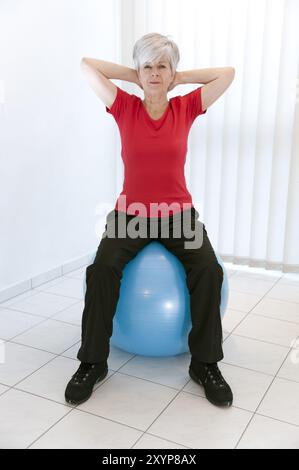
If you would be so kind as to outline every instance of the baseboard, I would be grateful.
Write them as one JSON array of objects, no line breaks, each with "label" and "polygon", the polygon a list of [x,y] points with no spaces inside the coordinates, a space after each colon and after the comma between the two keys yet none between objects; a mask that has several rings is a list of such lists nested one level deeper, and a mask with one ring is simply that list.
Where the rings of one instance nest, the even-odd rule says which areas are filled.
[{"label": "baseboard", "polygon": [[95,251],[86,255],[73,259],[68,262],[54,268],[46,272],[37,275],[33,277],[18,283],[5,288],[0,291],[0,303],[8,300],[16,296],[24,293],[41,285],[45,283],[63,276],[68,273],[73,271],[92,262],[95,255]]}]

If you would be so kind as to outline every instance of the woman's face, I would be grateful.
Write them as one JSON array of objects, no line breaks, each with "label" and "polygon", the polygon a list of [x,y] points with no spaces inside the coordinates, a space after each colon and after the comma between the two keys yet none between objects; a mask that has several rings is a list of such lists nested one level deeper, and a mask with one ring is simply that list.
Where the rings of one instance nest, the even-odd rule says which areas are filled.
[{"label": "woman's face", "polygon": [[156,95],[167,94],[168,88],[174,77],[174,73],[172,74],[169,61],[165,58],[161,58],[153,63],[146,63],[141,66],[138,76],[145,94],[150,95]]}]

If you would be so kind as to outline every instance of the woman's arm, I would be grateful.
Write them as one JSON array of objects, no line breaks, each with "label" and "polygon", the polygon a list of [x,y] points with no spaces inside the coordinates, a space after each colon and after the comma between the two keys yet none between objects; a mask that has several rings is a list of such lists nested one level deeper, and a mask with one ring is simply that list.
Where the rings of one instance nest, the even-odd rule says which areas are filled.
[{"label": "woman's arm", "polygon": [[131,82],[136,84],[140,86],[139,78],[135,69],[124,66],[114,63],[107,61],[84,57],[84,62],[95,69],[103,74],[106,78],[111,79],[116,79]]},{"label": "woman's arm", "polygon": [[201,83],[205,84],[209,83],[214,80],[219,78],[225,74],[234,72],[234,67],[215,67],[213,68],[207,68],[190,70],[178,72],[178,76],[179,84],[196,83]]},{"label": "woman's arm", "polygon": [[190,70],[186,71],[176,72],[174,79],[169,88],[169,91],[177,85],[189,83],[204,83],[201,92],[202,109],[205,110],[219,98],[223,94],[233,81],[235,74],[235,69],[232,67],[223,67],[219,68],[210,68]]},{"label": "woman's arm", "polygon": [[183,84],[194,83],[202,83],[206,84],[211,82],[224,76],[225,75],[232,73],[234,74],[234,67],[221,67],[219,68],[212,68],[198,69],[183,71],[176,71],[175,75],[173,80],[169,86],[168,91],[172,90],[175,86]]}]

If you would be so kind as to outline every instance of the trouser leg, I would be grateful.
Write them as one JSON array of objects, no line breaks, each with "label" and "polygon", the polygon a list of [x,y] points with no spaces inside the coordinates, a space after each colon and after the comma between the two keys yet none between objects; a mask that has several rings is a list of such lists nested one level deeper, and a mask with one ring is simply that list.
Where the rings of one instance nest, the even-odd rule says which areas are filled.
[{"label": "trouser leg", "polygon": [[202,243],[200,247],[192,249],[185,247],[184,242],[195,240],[196,237],[190,238],[186,238],[183,232],[183,225],[181,222],[181,230],[182,236],[174,239],[172,230],[174,226],[170,227],[170,234],[169,238],[162,238],[158,240],[181,261],[185,269],[187,286],[190,294],[190,307],[192,327],[188,336],[188,343],[191,354],[195,361],[206,362],[217,362],[224,358],[222,347],[223,338],[220,308],[222,281],[223,283],[223,270],[218,261],[207,234],[204,224],[197,220],[199,214],[195,209],[191,209],[191,227],[193,232],[198,234],[201,233]]},{"label": "trouser leg", "polygon": [[[110,348],[110,340],[113,330],[113,319],[118,302],[123,269],[128,262],[143,248],[152,240],[148,238],[140,238],[133,239],[128,237],[122,238],[118,238],[118,217],[114,210],[115,220],[115,237],[111,238],[107,237],[102,239],[97,250],[96,256],[93,263],[86,268],[86,284],[85,303],[82,318],[82,323],[81,346],[77,354],[77,358],[82,362],[100,362],[108,359]],[[126,215],[126,224],[135,216]],[[106,231],[107,228],[109,213],[107,218]]]}]

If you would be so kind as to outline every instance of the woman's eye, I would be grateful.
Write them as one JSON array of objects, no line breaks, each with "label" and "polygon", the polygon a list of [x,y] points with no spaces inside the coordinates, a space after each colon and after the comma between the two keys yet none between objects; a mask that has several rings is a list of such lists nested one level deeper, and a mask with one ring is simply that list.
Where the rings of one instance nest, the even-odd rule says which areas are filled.
[{"label": "woman's eye", "polygon": [[[152,68],[150,66],[146,65],[145,68]],[[159,66],[165,68],[165,66],[163,65]]]}]

